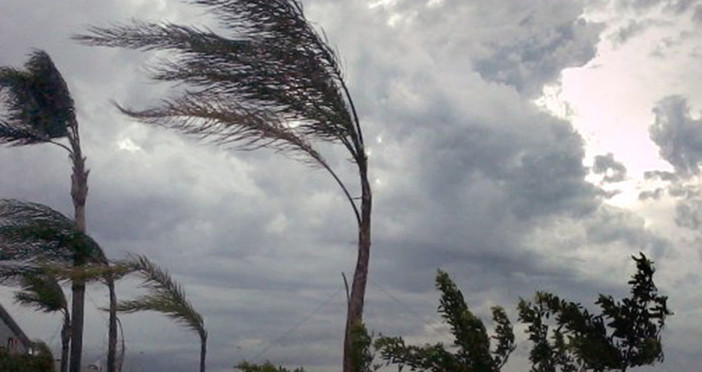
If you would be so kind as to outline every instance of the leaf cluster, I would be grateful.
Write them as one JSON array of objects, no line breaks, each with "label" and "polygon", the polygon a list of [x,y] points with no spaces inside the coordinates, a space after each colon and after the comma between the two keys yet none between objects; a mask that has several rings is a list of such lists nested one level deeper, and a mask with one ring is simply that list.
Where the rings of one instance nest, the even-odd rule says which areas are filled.
[{"label": "leaf cluster", "polygon": [[[407,366],[413,371],[420,370],[425,371],[446,372],[450,371],[463,372],[478,372],[499,371],[507,361],[509,356],[515,347],[513,328],[503,309],[499,307],[492,307],[493,320],[496,324],[493,337],[489,337],[482,321],[471,312],[465,302],[463,295],[447,273],[439,271],[436,280],[436,287],[441,293],[440,304],[438,310],[449,325],[454,338],[453,345],[455,353],[448,349],[441,343],[422,346],[408,346],[401,337],[379,337],[374,346],[380,351],[380,356],[388,364],[397,364],[401,367]],[[495,340],[498,345],[491,351],[491,340]]]},{"label": "leaf cluster", "polygon": [[[590,370],[596,371],[617,370],[624,371],[628,368],[652,364],[663,359],[661,333],[667,316],[672,314],[667,307],[667,297],[659,295],[653,280],[654,269],[650,260],[641,253],[639,257],[632,257],[636,263],[637,271],[628,283],[631,287],[631,296],[618,302],[610,296],[600,295],[595,304],[601,308],[601,313],[597,314],[592,313],[577,303],[566,301],[552,294],[537,292],[533,302],[521,300],[519,304],[519,319],[528,325],[527,332],[534,345],[530,355],[534,371],[569,371]],[[552,318],[556,327],[550,332],[548,320]]]},{"label": "leaf cluster", "polygon": [[20,290],[15,293],[15,298],[16,302],[25,306],[33,307],[34,309],[48,313],[60,311],[68,313],[67,301],[64,292],[56,278],[50,275],[38,273],[36,274],[26,274],[21,276],[20,281]]},{"label": "leaf cluster", "polygon": [[184,93],[163,100],[160,105],[144,110],[119,107],[123,112],[144,122],[172,128],[220,143],[236,143],[243,149],[266,147],[303,154],[315,162],[320,162],[321,158],[311,144],[310,139],[343,143],[356,161],[364,155],[361,133],[346,91],[336,54],[304,17],[302,3],[296,0],[189,0],[187,2],[203,7],[218,19],[222,34],[203,27],[184,26],[166,22],[152,23],[135,21],[130,24],[107,27],[90,27],[87,34],[73,37],[83,44],[144,50],[167,51],[172,58],[162,60],[153,68],[152,79],[174,83],[185,87]]},{"label": "leaf cluster", "polygon": [[44,342],[34,342],[33,348],[34,346],[36,352],[34,355],[21,353],[11,353],[4,348],[0,348],[0,371],[6,371],[11,372],[15,371],[30,372],[54,372],[54,359],[50,349]]},{"label": "leaf cluster", "polygon": [[0,199],[0,260],[20,260],[51,261],[63,263],[93,263],[106,264],[107,260],[98,244],[88,235],[80,231],[73,220],[43,204],[7,199]]},{"label": "leaf cluster", "polygon": [[243,372],[304,372],[304,368],[296,368],[293,370],[288,369],[281,366],[274,366],[271,362],[267,361],[262,364],[255,364],[244,361],[235,366],[235,368],[240,370]]},{"label": "leaf cluster", "polygon": [[[654,270],[652,261],[641,253],[639,257],[633,257],[637,270],[628,283],[631,287],[630,297],[617,301],[610,296],[600,295],[595,304],[600,306],[601,313],[593,313],[578,303],[567,301],[551,293],[537,292],[533,301],[520,300],[518,307],[519,321],[526,325],[525,331],[532,346],[529,356],[533,372],[560,372],[626,370],[630,367],[649,365],[663,360],[661,333],[667,316],[672,314],[667,307],[667,297],[659,295],[653,279]],[[435,284],[441,293],[439,311],[448,324],[454,337],[453,352],[440,343],[422,346],[406,345],[402,337],[380,337],[374,344],[387,364],[397,364],[400,368],[407,367],[413,371],[460,372],[491,372],[501,370],[515,346],[512,326],[503,309],[498,307],[492,309],[496,345],[493,351],[483,322],[470,311],[461,292],[445,272],[439,271]]]},{"label": "leaf cluster", "polygon": [[141,311],[154,311],[162,313],[197,333],[203,342],[207,339],[207,332],[204,326],[204,320],[187,299],[184,291],[181,286],[176,283],[168,273],[157,266],[144,256],[136,256],[117,264],[117,266],[127,268],[143,279],[142,286],[147,289],[148,293],[134,300],[120,301],[117,305],[117,311],[121,312],[130,313]]},{"label": "leaf cluster", "polygon": [[45,52],[37,50],[32,53],[23,70],[7,67],[0,67],[0,100],[7,110],[7,114],[0,118],[0,143],[6,143],[14,145],[23,145],[47,142],[53,139],[67,136],[70,127],[75,125],[74,105],[66,83],[50,58]]}]

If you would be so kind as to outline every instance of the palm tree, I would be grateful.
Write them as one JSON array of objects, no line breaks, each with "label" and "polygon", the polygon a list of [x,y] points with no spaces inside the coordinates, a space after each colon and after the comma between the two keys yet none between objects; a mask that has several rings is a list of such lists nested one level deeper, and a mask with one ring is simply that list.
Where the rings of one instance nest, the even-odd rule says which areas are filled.
[{"label": "palm tree", "polygon": [[[74,209],[75,226],[82,232],[86,231],[85,206],[88,190],[87,181],[89,172],[85,168],[85,159],[81,149],[78,124],[75,113],[74,103],[65,81],[47,53],[37,50],[32,53],[23,70],[6,67],[0,67],[0,91],[5,93],[1,97],[9,114],[0,119],[0,142],[14,146],[49,143],[59,146],[67,151],[72,162],[71,193]],[[70,370],[76,372],[80,370],[84,321],[84,305],[85,283],[75,280],[72,284],[72,309],[73,325],[71,329]],[[114,354],[116,346],[116,314],[111,310],[109,330],[108,370],[114,371]],[[113,281],[108,280],[111,304],[116,302]],[[76,254],[73,264],[77,266],[84,264],[86,258]],[[56,141],[64,137],[68,139],[68,146]]]},{"label": "palm tree", "polygon": [[207,332],[204,326],[204,321],[201,315],[195,311],[192,305],[187,299],[184,291],[181,286],[176,283],[168,273],[157,266],[144,256],[136,256],[118,264],[139,275],[143,280],[142,286],[148,289],[149,293],[134,300],[121,301],[116,305],[119,312],[132,313],[139,311],[154,311],[162,313],[197,333],[201,341],[200,360],[200,372],[205,372],[205,364],[207,340]]},{"label": "palm tree", "polygon": [[75,222],[56,211],[41,204],[24,202],[8,199],[1,199],[0,206],[0,260],[13,263],[3,265],[0,271],[0,277],[4,281],[12,280],[18,283],[22,290],[15,297],[21,303],[26,304],[47,312],[64,311],[64,325],[62,331],[62,358],[61,371],[66,371],[70,325],[70,317],[63,292],[55,277],[47,273],[43,268],[45,263],[72,264],[78,256],[86,263],[106,264],[106,258],[95,241],[80,230]]},{"label": "palm tree", "polygon": [[[160,105],[145,109],[135,109],[118,106],[123,113],[149,124],[159,125],[227,145],[233,143],[244,149],[268,148],[297,155],[303,160],[326,170],[341,188],[353,211],[358,228],[358,254],[348,306],[344,348],[344,371],[351,372],[350,331],[355,324],[362,322],[371,240],[371,215],[372,197],[368,174],[368,162],[360,123],[335,52],[305,18],[301,0],[185,0],[203,7],[217,17],[226,34],[219,34],[206,28],[188,27],[167,22],[151,23],[136,21],[131,24],[103,28],[90,26],[88,34],[75,36],[76,40],[88,45],[168,51],[170,59],[164,59],[154,68],[153,79],[177,83],[188,88],[179,95],[165,98]],[[339,143],[345,147],[358,172],[361,196],[354,199],[347,188],[314,145],[319,142]]]},{"label": "palm tree", "polygon": [[15,293],[15,299],[17,303],[48,313],[61,312],[64,318],[61,333],[61,357],[60,372],[68,372],[68,359],[70,336],[70,313],[68,307],[67,301],[62,288],[54,276],[43,273],[26,271],[18,278],[20,290]]}]

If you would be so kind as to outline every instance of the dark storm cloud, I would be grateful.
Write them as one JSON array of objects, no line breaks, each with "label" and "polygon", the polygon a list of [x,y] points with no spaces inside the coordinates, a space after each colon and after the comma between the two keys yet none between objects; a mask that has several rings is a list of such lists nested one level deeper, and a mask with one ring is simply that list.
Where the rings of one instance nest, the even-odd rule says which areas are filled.
[{"label": "dark storm cloud", "polygon": [[611,152],[606,155],[599,155],[595,156],[594,162],[592,170],[595,174],[604,175],[603,182],[620,182],[626,179],[627,170],[624,164],[614,159],[614,156]]},{"label": "dark storm cloud", "polygon": [[[374,237],[367,311],[370,327],[386,333],[422,333],[426,325],[405,310],[434,317],[436,306],[433,282],[438,266],[455,274],[478,308],[488,312],[490,300],[508,306],[539,288],[581,294],[609,288],[613,279],[571,275],[581,262],[575,255],[590,244],[626,257],[634,249],[664,249],[637,220],[615,211],[602,212],[598,189],[585,181],[583,140],[570,124],[538,111],[529,100],[566,67],[585,64],[594,54],[600,26],[583,21],[581,2],[503,0],[485,3],[448,0],[430,8],[425,1],[410,1],[372,8],[358,1],[308,2],[307,16],[324,26],[327,36],[340,51],[369,145],[374,191]],[[2,0],[16,16],[0,15],[0,51],[12,51],[0,64],[20,64],[30,47],[46,48],[56,59],[76,99],[91,174],[88,219],[89,230],[115,259],[127,252],[144,253],[168,269],[183,285],[210,328],[209,370],[229,370],[241,358],[255,358],[333,371],[338,362],[345,307],[340,272],[351,272],[355,258],[355,230],[353,216],[345,200],[328,175],[269,151],[234,153],[130,122],[116,113],[109,100],[141,107],[167,93],[167,88],[146,82],[147,64],[158,56],[115,50],[81,47],[68,41],[68,35],[81,31],[87,20],[101,25],[136,17],[200,23],[196,10],[173,9],[172,2],[81,1],[63,5],[48,0],[37,6]],[[0,186],[3,195],[41,201],[70,210],[68,194],[68,162],[57,149],[1,149],[0,165],[17,179],[4,179]],[[184,332],[163,341],[161,328],[177,326],[136,316],[125,320],[135,368],[191,370],[196,361],[195,336]],[[540,228],[548,238],[561,231],[552,223],[563,219],[583,233],[572,246],[554,238],[554,243],[529,247],[524,238]],[[344,152],[329,146],[320,147],[356,196],[358,182]],[[85,339],[99,344],[105,329],[91,326]],[[134,283],[125,283],[120,292],[126,298],[135,294]]]},{"label": "dark storm cloud", "polygon": [[[568,20],[564,23],[545,26],[542,18],[538,18],[534,15],[527,15],[520,24],[524,33],[516,39],[510,39],[495,43],[491,52],[485,57],[475,60],[475,69],[485,78],[513,86],[519,91],[527,95],[537,95],[541,93],[541,87],[546,83],[554,81],[558,76],[563,68],[581,66],[595,56],[595,43],[602,28],[577,18]],[[543,9],[544,13],[553,9]]]},{"label": "dark storm cloud", "polygon": [[659,101],[653,111],[655,115],[655,121],[649,130],[651,139],[658,145],[661,157],[670,163],[676,171],[684,175],[698,174],[699,170],[699,163],[702,159],[702,119],[695,119],[691,117],[690,109],[685,99],[680,96],[670,96]]}]

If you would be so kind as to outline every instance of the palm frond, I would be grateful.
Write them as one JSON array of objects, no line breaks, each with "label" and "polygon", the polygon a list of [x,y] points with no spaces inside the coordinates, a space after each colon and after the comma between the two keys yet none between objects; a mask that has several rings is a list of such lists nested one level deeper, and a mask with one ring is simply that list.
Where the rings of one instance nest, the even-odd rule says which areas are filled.
[{"label": "palm frond", "polygon": [[149,109],[122,109],[126,114],[149,123],[171,128],[202,137],[214,137],[218,143],[236,143],[245,148],[253,145],[281,150],[292,150],[311,155],[315,153],[308,140],[340,142],[350,151],[354,162],[363,153],[361,133],[346,97],[340,68],[336,55],[304,17],[299,1],[282,0],[191,0],[187,2],[204,7],[216,16],[226,36],[208,29],[165,23],[134,22],[128,25],[117,25],[110,27],[90,27],[87,34],[73,37],[84,44],[145,50],[168,51],[173,58],[160,61],[153,69],[153,79],[181,84],[188,88],[179,96],[167,99],[159,106]]},{"label": "palm frond", "polygon": [[117,311],[129,313],[140,311],[154,311],[162,313],[182,325],[198,333],[202,341],[208,337],[204,325],[204,320],[187,299],[183,288],[174,281],[171,276],[144,256],[135,256],[119,264],[130,268],[143,279],[142,286],[150,292],[134,300],[120,301],[117,305]]},{"label": "palm frond", "polygon": [[45,274],[44,270],[39,266],[32,262],[20,261],[2,261],[0,264],[0,284],[14,286],[19,286],[23,277],[30,275],[41,275]]},{"label": "palm frond", "polygon": [[68,311],[67,306],[67,302],[63,290],[58,282],[54,277],[44,274],[30,274],[23,275],[20,281],[20,291],[15,293],[15,299],[17,303],[35,308],[37,310],[45,312]]},{"label": "palm frond", "polygon": [[21,70],[5,67],[0,68],[0,100],[8,113],[0,121],[0,143],[7,143],[13,145],[22,145],[46,142],[53,139],[67,136],[69,129],[75,122],[74,106],[67,85],[48,54],[42,51],[35,51],[30,56],[29,60],[25,64],[25,70]]},{"label": "palm frond", "polygon": [[8,199],[0,199],[0,260],[43,260],[63,262],[72,262],[76,259],[87,262],[106,263],[106,258],[99,246],[90,236],[78,230],[73,220],[47,206],[41,204]]}]

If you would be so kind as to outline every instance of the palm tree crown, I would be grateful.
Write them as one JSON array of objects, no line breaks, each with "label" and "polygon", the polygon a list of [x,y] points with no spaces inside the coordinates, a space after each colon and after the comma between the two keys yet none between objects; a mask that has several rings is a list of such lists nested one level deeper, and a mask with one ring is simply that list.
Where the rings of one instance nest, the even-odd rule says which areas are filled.
[{"label": "palm tree crown", "polygon": [[88,262],[103,264],[107,263],[106,258],[98,244],[88,235],[79,230],[75,222],[69,218],[47,206],[38,203],[26,202],[10,199],[0,199],[0,260],[41,260],[56,261],[64,263],[72,263],[77,256]]},{"label": "palm tree crown", "polygon": [[0,119],[0,142],[15,145],[22,145],[48,142],[54,139],[68,136],[69,127],[73,126],[75,122],[74,105],[66,84],[48,54],[42,51],[34,51],[25,65],[26,71],[7,67],[0,68],[0,91],[5,95],[3,101],[8,112],[6,116]]}]

